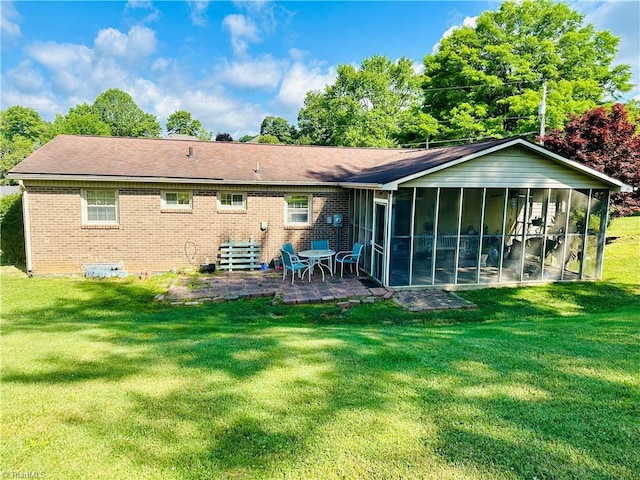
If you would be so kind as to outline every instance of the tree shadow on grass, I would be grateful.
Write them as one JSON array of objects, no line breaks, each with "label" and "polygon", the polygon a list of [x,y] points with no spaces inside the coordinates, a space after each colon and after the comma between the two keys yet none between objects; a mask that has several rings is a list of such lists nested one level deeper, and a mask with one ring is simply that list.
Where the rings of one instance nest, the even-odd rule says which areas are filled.
[{"label": "tree shadow on grass", "polygon": [[[424,457],[460,473],[467,464],[490,476],[538,478],[631,478],[640,465],[629,453],[637,443],[639,389],[614,374],[638,375],[638,351],[628,344],[593,341],[607,329],[584,312],[600,313],[637,305],[637,299],[626,290],[596,284],[549,287],[536,299],[523,297],[518,289],[502,289],[478,300],[483,311],[448,314],[411,314],[391,304],[362,305],[345,312],[333,306],[272,306],[269,300],[251,300],[196,307],[172,307],[152,302],[154,290],[141,285],[112,282],[79,282],[45,303],[10,311],[4,340],[33,340],[44,351],[41,359],[51,367],[43,371],[23,369],[13,363],[2,381],[37,388],[44,383],[62,384],[70,393],[76,385],[95,390],[96,399],[116,394],[125,398],[124,411],[99,410],[66,420],[66,428],[78,429],[131,461],[135,469],[150,465],[158,472],[173,471],[177,477],[202,478],[221,477],[248,478],[281,476],[338,477],[337,468],[325,469],[337,449],[348,449],[352,464],[340,466],[350,477],[362,476],[356,465],[370,464],[382,469],[377,476],[429,477]],[[74,357],[74,351],[61,351],[55,342],[69,336],[87,352],[94,343],[102,348],[93,358]],[[637,338],[637,321],[612,316],[618,338]],[[543,300],[561,292],[571,312]],[[601,310],[600,301],[616,296],[611,310]],[[424,424],[437,425],[429,436],[424,435]],[[101,380],[109,384],[104,390],[94,382]],[[43,332],[50,336],[49,344],[41,339]]]},{"label": "tree shadow on grass", "polygon": [[554,284],[517,288],[497,288],[463,291],[457,293],[478,306],[477,310],[465,311],[448,311],[437,313],[435,316],[442,320],[479,321],[487,321],[511,319],[533,320],[541,318],[557,318],[588,313],[613,312],[619,309],[640,310],[640,290],[634,286],[601,282],[575,282]]}]

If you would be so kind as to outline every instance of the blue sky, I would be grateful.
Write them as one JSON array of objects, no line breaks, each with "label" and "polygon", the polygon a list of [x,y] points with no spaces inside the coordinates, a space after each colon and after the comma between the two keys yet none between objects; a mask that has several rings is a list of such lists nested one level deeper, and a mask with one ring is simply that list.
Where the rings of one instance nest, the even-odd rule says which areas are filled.
[{"label": "blue sky", "polygon": [[[347,63],[359,65],[364,58],[379,54],[395,59],[405,56],[413,60],[418,70],[424,58],[450,29],[471,22],[483,10],[495,10],[501,5],[498,1],[324,2],[128,1],[1,1],[1,73],[0,108],[19,105],[35,108],[46,121],[82,102],[92,103],[97,95],[109,88],[118,88],[129,93],[142,109],[156,116],[163,128],[168,115],[178,110],[187,110],[213,133],[226,132],[235,137],[257,133],[264,116],[282,116],[294,125],[306,91],[321,90],[334,80],[337,65]],[[636,1],[574,1],[569,3],[599,29],[608,29],[622,39],[616,63],[631,63],[636,84],[640,83],[640,2]],[[640,98],[640,90],[637,85],[628,97]]]}]

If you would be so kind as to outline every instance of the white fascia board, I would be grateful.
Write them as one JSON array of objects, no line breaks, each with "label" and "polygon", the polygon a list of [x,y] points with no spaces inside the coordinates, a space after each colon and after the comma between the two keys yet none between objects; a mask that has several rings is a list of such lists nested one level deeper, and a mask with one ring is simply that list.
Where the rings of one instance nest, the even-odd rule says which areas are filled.
[{"label": "white fascia board", "polygon": [[585,174],[596,178],[615,187],[613,191],[630,192],[634,191],[633,187],[584,165],[549,151],[540,146],[522,139],[518,138],[509,142],[502,144],[471,154],[424,171],[413,174],[383,185],[382,189],[389,190],[397,190],[398,185],[426,175],[434,173],[486,155],[518,145],[519,145],[534,151],[546,157],[564,164],[573,169],[578,170]]}]

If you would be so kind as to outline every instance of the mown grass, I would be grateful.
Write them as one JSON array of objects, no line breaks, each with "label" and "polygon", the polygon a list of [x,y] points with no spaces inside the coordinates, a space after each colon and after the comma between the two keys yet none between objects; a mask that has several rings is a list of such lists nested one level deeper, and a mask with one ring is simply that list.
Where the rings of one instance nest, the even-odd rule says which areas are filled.
[{"label": "mown grass", "polygon": [[636,218],[615,221],[611,232],[620,238],[607,246],[605,281],[514,289],[487,289],[462,293],[480,306],[478,310],[430,314],[407,313],[391,302],[359,306],[344,312],[332,305],[274,306],[267,300],[250,300],[205,306],[169,307],[152,301],[164,280],[93,281],[64,278],[28,278],[16,270],[2,269],[2,435],[0,469],[4,472],[43,472],[47,478],[172,478],[451,479],[637,479],[640,468],[640,288],[637,279],[640,242]]}]

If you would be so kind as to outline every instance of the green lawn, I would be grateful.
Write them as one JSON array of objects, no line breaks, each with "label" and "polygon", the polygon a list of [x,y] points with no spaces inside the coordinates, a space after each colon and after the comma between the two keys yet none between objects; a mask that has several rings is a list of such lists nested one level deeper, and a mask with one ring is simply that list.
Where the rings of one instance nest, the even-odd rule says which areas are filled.
[{"label": "green lawn", "polygon": [[477,311],[419,314],[405,312],[391,302],[357,306],[345,312],[333,305],[273,306],[268,298],[194,307],[170,307],[152,301],[167,279],[102,281],[62,278],[28,278],[14,268],[2,267],[2,368],[0,469],[4,478],[19,478],[16,474],[45,474],[44,478],[281,479],[639,479],[640,468],[640,293],[639,281],[640,217],[615,220],[610,233],[620,237],[607,247],[605,282],[555,285],[517,289],[489,289],[462,293],[480,306]]}]

